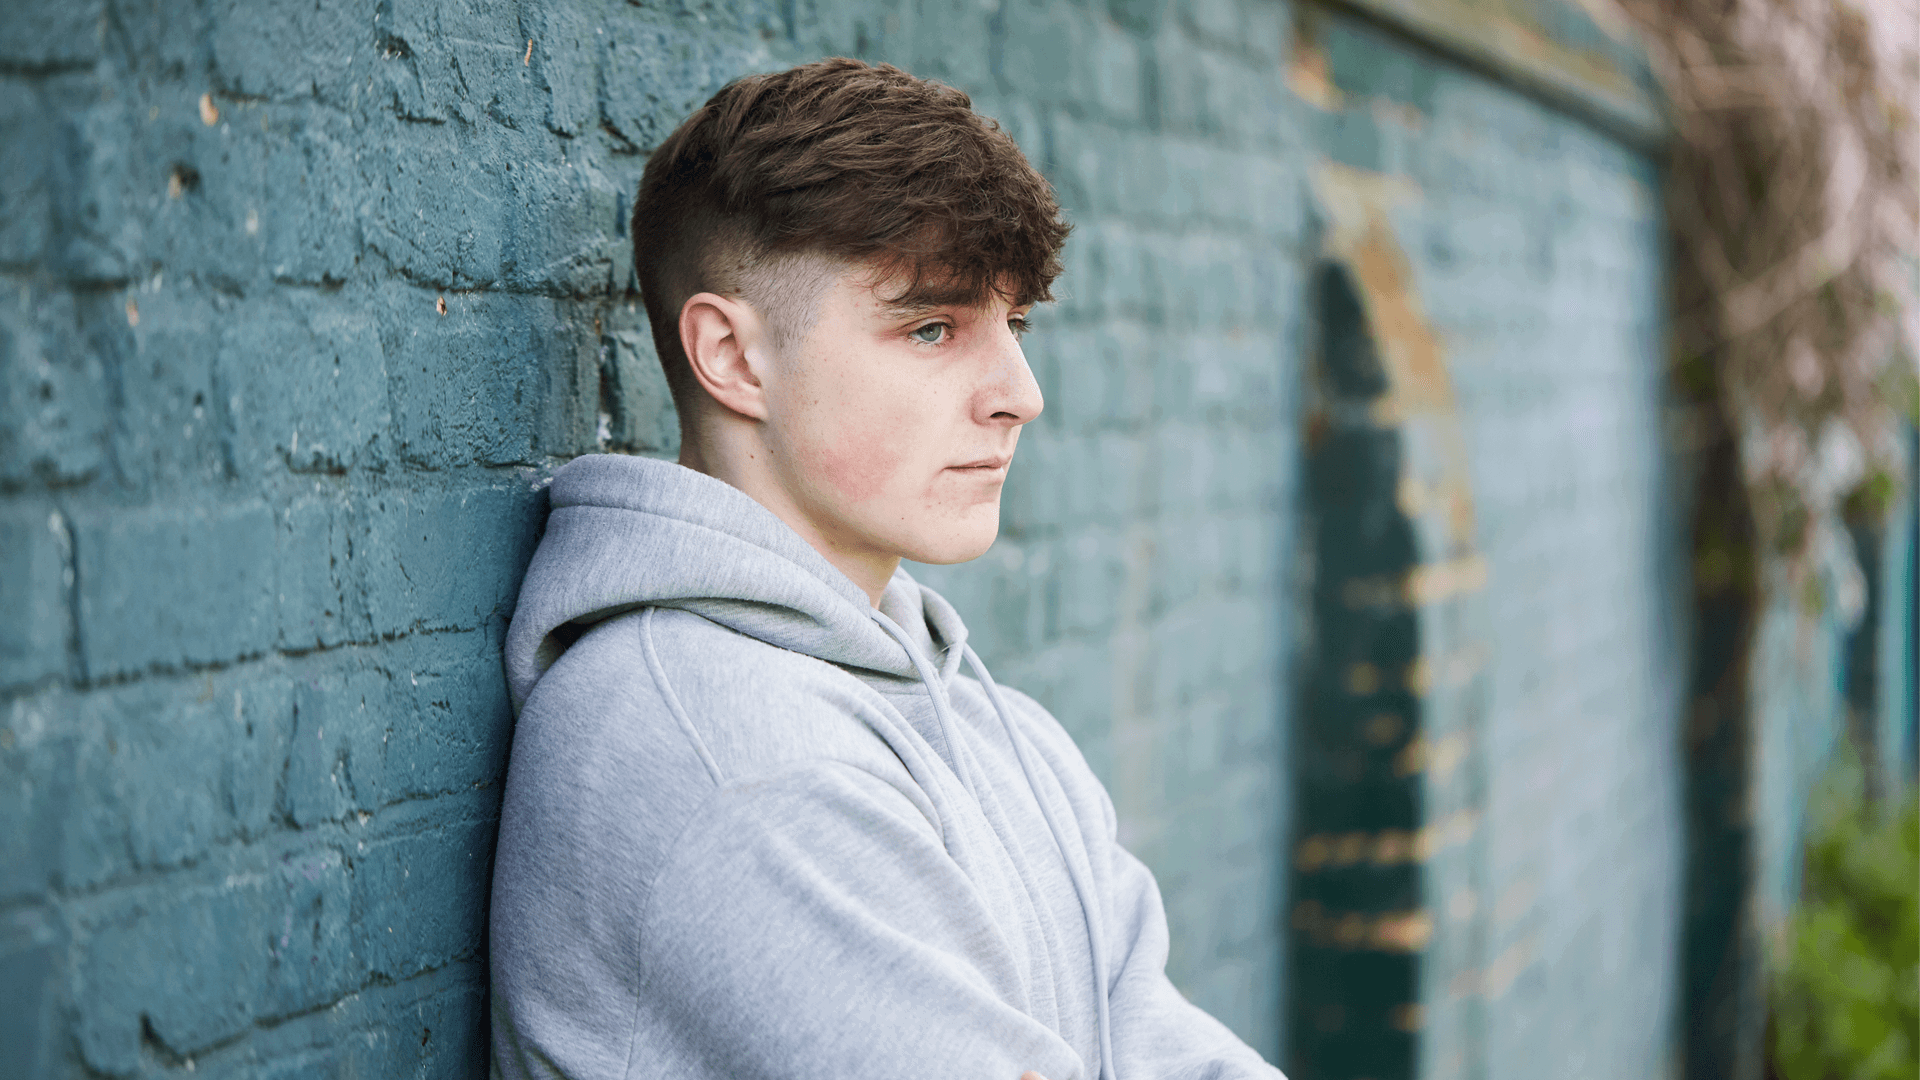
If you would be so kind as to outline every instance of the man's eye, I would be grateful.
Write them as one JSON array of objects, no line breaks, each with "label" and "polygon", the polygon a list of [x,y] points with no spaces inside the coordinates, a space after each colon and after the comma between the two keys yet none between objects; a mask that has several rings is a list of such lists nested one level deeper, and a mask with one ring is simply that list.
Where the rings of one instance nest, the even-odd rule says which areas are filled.
[{"label": "man's eye", "polygon": [[1020,339],[1033,329],[1032,324],[1024,317],[1016,317],[1008,319],[1008,325],[1016,339]]},{"label": "man's eye", "polygon": [[909,332],[910,337],[927,344],[937,344],[944,339],[949,328],[946,323],[937,322],[924,325]]}]

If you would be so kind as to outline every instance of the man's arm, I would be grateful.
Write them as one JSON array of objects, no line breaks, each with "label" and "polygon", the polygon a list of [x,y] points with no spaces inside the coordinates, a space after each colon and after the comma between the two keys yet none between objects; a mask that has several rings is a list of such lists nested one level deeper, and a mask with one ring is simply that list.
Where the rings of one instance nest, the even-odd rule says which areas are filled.
[{"label": "man's arm", "polygon": [[1232,1078],[1280,1080],[1281,1074],[1214,1017],[1189,1002],[1165,975],[1168,935],[1161,895],[1149,869],[1109,835],[1101,838],[1107,846],[1111,869],[1106,912],[1112,988],[1109,1000],[1115,1058],[1129,1065],[1127,1079],[1151,1077],[1160,1080],[1226,1080]]},{"label": "man's arm", "polygon": [[829,1078],[943,1077],[1010,1080],[1032,1069],[1056,1080],[1090,1080],[1078,1055],[1052,1031],[1015,1007],[1022,994],[1008,945],[923,814],[888,782],[849,766],[811,764],[767,779],[736,783],[716,792],[677,841],[638,918],[641,965],[631,1049],[624,1073],[634,1076]]},{"label": "man's arm", "polygon": [[1230,1078],[1281,1080],[1281,1074],[1216,1018],[1187,1001],[1165,974],[1169,935],[1161,894],[1150,870],[1117,841],[1117,818],[1111,800],[1065,730],[1032,697],[1002,690],[1029,722],[1026,729],[1072,799],[1101,893],[1101,921],[1108,959],[1111,1036],[1118,1074],[1125,1080],[1223,1080]]}]

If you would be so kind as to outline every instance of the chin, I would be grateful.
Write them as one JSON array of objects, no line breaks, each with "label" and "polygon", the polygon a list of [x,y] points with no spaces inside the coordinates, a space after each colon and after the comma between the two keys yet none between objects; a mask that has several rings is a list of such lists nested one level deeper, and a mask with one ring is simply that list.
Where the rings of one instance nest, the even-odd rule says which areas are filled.
[{"label": "chin", "polygon": [[999,521],[998,505],[988,507],[989,513],[968,515],[966,519],[941,523],[941,527],[926,530],[904,557],[912,561],[932,565],[947,565],[967,562],[984,555],[997,538]]}]

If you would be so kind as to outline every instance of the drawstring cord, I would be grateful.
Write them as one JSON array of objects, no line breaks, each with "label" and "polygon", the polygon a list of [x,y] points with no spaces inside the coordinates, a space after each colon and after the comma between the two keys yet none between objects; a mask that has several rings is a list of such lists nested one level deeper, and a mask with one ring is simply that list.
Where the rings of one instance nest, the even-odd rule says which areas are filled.
[{"label": "drawstring cord", "polygon": [[[1094,971],[1096,1012],[1101,1060],[1099,1075],[1102,1080],[1117,1080],[1113,1068],[1106,957],[1097,927],[1093,889],[1073,857],[1065,833],[1036,782],[1036,769],[1018,733],[998,687],[976,652],[963,641],[960,646],[967,662],[981,682],[1012,748],[1024,777],[1063,858],[1085,920]],[[904,630],[883,613],[873,609],[872,617],[904,647],[929,695],[942,736],[952,754],[955,771],[978,803],[978,794],[965,765],[949,719],[950,709],[929,661],[922,656]]]},{"label": "drawstring cord", "polygon": [[1105,954],[1095,920],[1095,903],[1091,883],[1085,880],[1078,862],[1072,858],[1063,831],[1045,797],[1039,791],[1035,780],[1036,770],[1014,726],[996,683],[974,650],[963,642],[961,647],[970,666],[981,682],[1012,746],[1029,787],[1060,850],[1085,917],[1096,982],[1096,1006],[1101,1058],[1100,1076],[1105,1080],[1115,1080],[1109,1011],[1109,985]]},{"label": "drawstring cord", "polygon": [[943,695],[936,693],[934,688],[939,681],[928,660],[922,657],[904,630],[889,617],[876,609],[871,612],[876,622],[894,636],[906,651],[919,677],[928,690],[941,736],[952,758],[951,764],[963,785],[978,804],[978,793],[954,736],[953,727],[949,720],[949,711]]}]

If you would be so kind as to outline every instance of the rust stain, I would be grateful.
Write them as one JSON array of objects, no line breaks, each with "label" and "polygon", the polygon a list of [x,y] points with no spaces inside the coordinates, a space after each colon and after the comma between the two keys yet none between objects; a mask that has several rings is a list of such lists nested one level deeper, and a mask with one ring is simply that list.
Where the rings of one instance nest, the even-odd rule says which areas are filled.
[{"label": "rust stain", "polygon": [[1415,953],[1423,951],[1431,941],[1434,925],[1432,916],[1424,909],[1379,913],[1329,911],[1316,901],[1304,901],[1293,908],[1291,920],[1293,929],[1309,936],[1317,947],[1338,947],[1351,950],[1399,953]]},{"label": "rust stain", "polygon": [[[1376,832],[1315,833],[1300,840],[1293,853],[1294,864],[1301,873],[1310,874],[1353,867],[1365,863],[1386,866],[1425,862],[1437,853],[1469,841],[1479,826],[1479,812],[1474,810],[1462,810],[1415,830],[1389,829]],[[1456,736],[1441,740],[1430,752],[1419,742],[1409,747],[1408,753],[1417,757],[1413,769],[1428,768],[1449,772],[1465,761],[1470,748],[1464,736]],[[1433,757],[1430,767],[1426,757]]]},{"label": "rust stain", "polygon": [[1439,782],[1445,782],[1456,768],[1466,760],[1470,749],[1469,741],[1463,733],[1455,733],[1429,743],[1422,737],[1418,737],[1396,756],[1394,763],[1395,775],[1403,777],[1428,770]]},{"label": "rust stain", "polygon": [[1451,559],[1468,558],[1475,545],[1475,520],[1465,440],[1456,410],[1444,342],[1430,325],[1415,288],[1411,268],[1394,231],[1391,215],[1396,208],[1418,202],[1422,193],[1410,179],[1324,162],[1316,172],[1314,189],[1328,220],[1326,254],[1346,265],[1352,274],[1389,379],[1390,392],[1373,405],[1371,420],[1386,427],[1421,422],[1432,437],[1439,476],[1410,479],[1414,489],[1429,497],[1418,500],[1444,527],[1450,550],[1436,553]]},{"label": "rust stain", "polygon": [[1414,953],[1424,950],[1431,939],[1433,931],[1433,920],[1430,914],[1422,909],[1381,917],[1373,927],[1373,948],[1384,951]]},{"label": "rust stain", "polygon": [[1297,31],[1285,77],[1288,87],[1304,101],[1323,111],[1339,110],[1344,105],[1344,96],[1332,80],[1328,58],[1317,42]]},{"label": "rust stain", "polygon": [[1403,588],[1405,600],[1411,606],[1421,606],[1440,602],[1458,595],[1479,591],[1486,585],[1488,574],[1486,561],[1476,554],[1446,562],[1417,566],[1408,572]]},{"label": "rust stain", "polygon": [[1369,220],[1363,239],[1351,252],[1351,267],[1367,305],[1376,337],[1391,368],[1394,396],[1403,417],[1414,411],[1451,411],[1454,401],[1440,346],[1411,293],[1404,258],[1382,215]]},{"label": "rust stain", "polygon": [[1427,823],[1415,834],[1414,847],[1414,856],[1416,860],[1424,862],[1441,852],[1468,842],[1479,828],[1480,816],[1477,810],[1459,810],[1444,818]]},{"label": "rust stain", "polygon": [[[1485,587],[1488,577],[1487,563],[1480,555],[1470,554],[1455,559],[1415,566],[1401,575],[1376,575],[1349,579],[1342,583],[1341,593],[1344,604],[1350,610],[1394,608],[1417,608],[1441,603],[1462,595],[1478,592]],[[1457,501],[1441,505],[1450,512],[1458,505]]]}]

